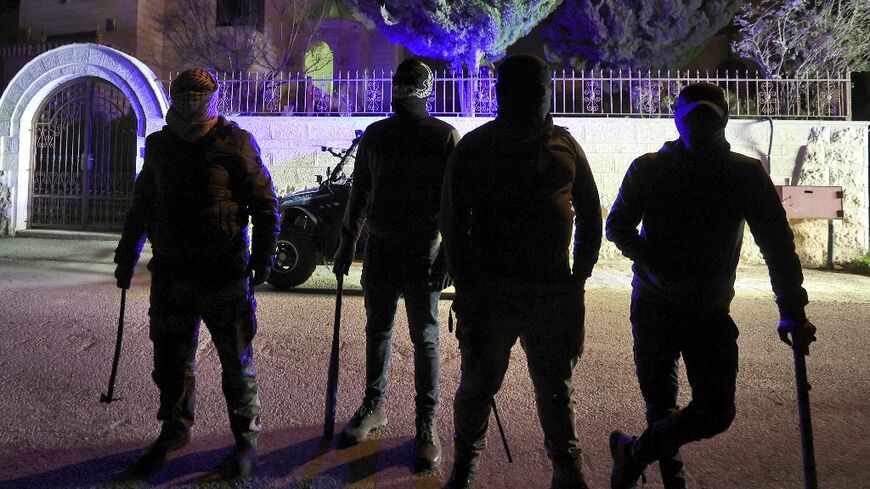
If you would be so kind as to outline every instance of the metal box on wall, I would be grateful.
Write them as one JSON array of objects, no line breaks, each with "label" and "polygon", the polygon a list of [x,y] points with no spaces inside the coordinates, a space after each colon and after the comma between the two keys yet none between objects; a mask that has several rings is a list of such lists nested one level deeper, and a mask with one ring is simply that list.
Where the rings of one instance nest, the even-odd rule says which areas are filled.
[{"label": "metal box on wall", "polygon": [[836,186],[775,186],[786,213],[788,219],[843,219],[843,194],[842,187]]}]

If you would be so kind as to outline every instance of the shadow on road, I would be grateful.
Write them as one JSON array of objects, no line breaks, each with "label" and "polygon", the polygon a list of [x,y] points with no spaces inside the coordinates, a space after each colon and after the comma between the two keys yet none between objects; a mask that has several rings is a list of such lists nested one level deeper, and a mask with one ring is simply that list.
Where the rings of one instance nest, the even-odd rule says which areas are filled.
[{"label": "shadow on road", "polygon": [[[27,466],[48,463],[52,461],[64,460],[65,465],[52,469],[27,475],[12,479],[0,481],[0,488],[6,489],[17,488],[31,488],[42,487],[69,488],[88,487],[105,483],[118,471],[133,461],[140,450],[134,449],[91,458],[86,458],[90,453],[76,453],[73,449],[69,452],[35,452],[7,457],[0,459],[0,466],[5,472],[10,467],[17,472],[27,471]],[[75,462],[69,464],[68,459],[80,459]]]},{"label": "shadow on road", "polygon": [[[413,439],[375,438],[350,448],[337,448],[335,440],[327,444],[320,437],[321,426],[293,428],[263,434],[256,478],[240,487],[249,488],[312,488],[369,487],[377,485],[434,489],[441,486],[439,472],[417,477],[410,471],[413,458]],[[48,487],[62,488],[113,487],[110,480],[134,461],[146,444],[130,450],[129,445],[122,448],[105,447],[93,449],[74,449],[14,454],[0,457],[0,468],[3,472],[25,474],[8,480],[0,480],[1,489]],[[152,478],[145,487],[174,487],[194,485],[202,474],[231,453],[232,447],[225,437],[196,440]],[[197,487],[208,488],[225,487],[221,485],[208,484]]]}]

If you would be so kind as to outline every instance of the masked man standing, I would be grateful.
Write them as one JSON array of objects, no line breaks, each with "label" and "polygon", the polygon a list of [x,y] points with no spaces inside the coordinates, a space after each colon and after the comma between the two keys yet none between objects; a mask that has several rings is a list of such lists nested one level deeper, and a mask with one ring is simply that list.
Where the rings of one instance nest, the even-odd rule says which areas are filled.
[{"label": "masked man standing", "polygon": [[346,275],[353,259],[355,247],[363,222],[367,221],[369,234],[364,261],[362,280],[367,320],[366,329],[366,386],[363,402],[341,434],[341,442],[346,445],[359,443],[387,423],[385,400],[393,323],[399,296],[404,296],[414,354],[416,405],[415,471],[432,470],[441,463],[441,451],[435,419],[439,398],[439,361],[438,301],[446,278],[446,268],[439,247],[437,216],[446,161],[460,137],[451,125],[429,116],[426,109],[426,102],[433,89],[434,77],[428,66],[411,58],[400,64],[393,79],[392,103],[395,115],[368,126],[362,137],[356,157],[352,188],[341,232],[341,242],[335,257],[334,273]]},{"label": "masked man standing", "polygon": [[[780,313],[779,336],[790,345],[791,338],[806,348],[816,329],[806,318],[807,295],[802,286],[802,271],[784,209],[760,161],[731,151],[723,133],[729,116],[724,91],[711,83],[696,83],[682,89],[674,106],[679,139],[665,144],[660,151],[639,157],[629,168],[607,220],[606,235],[635,264],[631,307],[636,371],[646,406],[647,428],[637,440],[617,430],[611,434],[610,447],[614,462],[611,481],[613,488],[634,488],[646,465],[658,460],[665,488],[674,489],[687,487],[679,446],[724,432],[734,420],[736,375],[738,366],[737,328],[729,315],[745,220],[766,261]],[[682,355],[692,392],[692,401],[682,409],[677,408],[678,379],[677,368]],[[644,224],[640,233],[636,229],[641,220]]]},{"label": "masked man standing", "polygon": [[[147,137],[144,165],[135,185],[134,197],[115,256],[117,285],[127,289],[147,234],[154,255],[149,265],[152,275],[150,303],[150,337],[154,346],[154,366],[152,377],[161,394],[157,419],[163,422],[159,437],[120,478],[145,480],[157,471],[172,454],[188,443],[194,418],[195,396],[195,357],[200,319],[205,323],[215,344],[222,368],[222,388],[226,399],[230,425],[236,444],[234,452],[205,479],[236,479],[248,477],[254,468],[257,440],[260,430],[260,409],[251,341],[256,333],[255,302],[252,287],[265,281],[271,268],[278,230],[277,201],[269,173],[260,160],[258,147],[252,135],[217,114],[217,81],[203,69],[191,69],[180,74],[171,84],[171,106],[167,116],[167,127]],[[249,216],[253,226],[253,243],[249,254],[247,227]]]},{"label": "masked man standing", "polygon": [[[441,227],[450,273],[456,288],[457,334],[461,350],[461,380],[454,402],[455,461],[450,483],[457,488],[472,487],[485,441],[492,398],[502,385],[513,345],[519,337],[525,351],[548,456],[553,464],[552,488],[586,488],[583,463],[575,422],[572,380],[574,368],[582,352],[584,336],[584,285],[596,262],[601,241],[601,212],[597,188],[583,150],[565,129],[554,126],[549,111],[551,95],[550,69],[539,57],[510,56],[497,67],[498,118],[467,134],[457,147],[448,165],[443,194]],[[573,269],[569,262],[569,247],[574,230]]]}]

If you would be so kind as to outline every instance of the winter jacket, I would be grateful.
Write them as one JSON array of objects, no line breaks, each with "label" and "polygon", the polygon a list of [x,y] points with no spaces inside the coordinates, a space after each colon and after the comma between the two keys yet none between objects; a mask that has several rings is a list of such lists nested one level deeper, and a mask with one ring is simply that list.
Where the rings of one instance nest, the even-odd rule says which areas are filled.
[{"label": "winter jacket", "polygon": [[[153,258],[149,266],[155,278],[210,282],[238,279],[245,276],[248,265],[271,265],[279,232],[277,200],[269,173],[261,161],[257,144],[251,134],[221,117],[214,129],[197,141],[190,143],[181,139],[167,126],[146,138],[144,165],[136,181],[133,200],[115,256],[115,263],[133,266],[138,259],[146,235],[152,245]],[[253,226],[253,243],[249,258],[247,225],[249,217]]]},{"label": "winter jacket", "polygon": [[[606,235],[626,256],[634,261],[633,289],[641,296],[668,301],[699,310],[728,311],[734,292],[735,275],[741,248],[745,221],[749,226],[768,266],[772,285],[782,317],[800,321],[805,319],[804,307],[807,303],[807,294],[801,286],[803,277],[784,209],[769,177],[758,160],[731,151],[726,142],[722,150],[707,153],[689,152],[678,140],[667,144],[658,152],[644,155],[634,161],[627,172],[607,220]],[[636,226],[642,221],[643,225],[639,234]]]},{"label": "winter jacket", "polygon": [[450,273],[458,287],[473,288],[481,276],[531,283],[557,283],[567,281],[572,275],[568,253],[571,238],[574,231],[573,268],[576,277],[587,278],[597,260],[602,236],[601,213],[598,191],[584,152],[566,129],[554,126],[549,116],[543,130],[532,133],[526,125],[500,117],[466,134],[450,158],[443,192],[441,228]]},{"label": "winter jacket", "polygon": [[365,220],[370,235],[398,244],[414,241],[418,243],[436,241],[438,234],[437,215],[439,211],[441,187],[447,159],[459,139],[459,134],[451,125],[429,116],[424,111],[416,114],[402,112],[368,126],[362,137],[356,154],[352,187],[340,233],[342,242],[346,244],[355,242]]}]

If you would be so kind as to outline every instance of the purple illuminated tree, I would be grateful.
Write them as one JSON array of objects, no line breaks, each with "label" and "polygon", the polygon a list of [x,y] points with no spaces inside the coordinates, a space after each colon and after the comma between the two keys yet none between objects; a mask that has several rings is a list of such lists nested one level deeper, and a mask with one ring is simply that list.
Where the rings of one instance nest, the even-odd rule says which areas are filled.
[{"label": "purple illuminated tree", "polygon": [[527,34],[559,5],[562,0],[387,0],[347,0],[374,22],[381,33],[394,43],[402,45],[416,55],[447,60],[458,73],[467,70],[470,76],[459,91],[460,104],[464,113],[469,114],[474,110],[475,78],[483,63],[492,63],[505,55],[506,49],[518,39]]},{"label": "purple illuminated tree", "polygon": [[375,22],[379,30],[391,41],[404,46],[416,55],[447,60],[459,71],[464,67],[474,74],[484,62],[493,62],[503,57],[507,48],[519,38],[527,34],[559,5],[562,0],[455,0],[451,1],[413,0],[350,0],[349,2]]},{"label": "purple illuminated tree", "polygon": [[552,20],[542,30],[548,61],[580,69],[589,68],[609,68],[680,69],[700,50],[704,42],[729,23],[742,2],[741,0],[566,0],[555,12]]},{"label": "purple illuminated tree", "polygon": [[866,0],[832,0],[821,2],[805,0],[767,1],[758,3],[747,3],[736,17],[735,22],[742,36],[732,44],[732,49],[738,54],[755,62],[765,77],[776,79],[787,77],[801,78],[810,74],[822,72],[839,73],[870,70],[870,3]]}]

